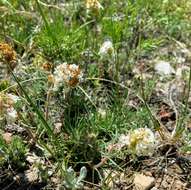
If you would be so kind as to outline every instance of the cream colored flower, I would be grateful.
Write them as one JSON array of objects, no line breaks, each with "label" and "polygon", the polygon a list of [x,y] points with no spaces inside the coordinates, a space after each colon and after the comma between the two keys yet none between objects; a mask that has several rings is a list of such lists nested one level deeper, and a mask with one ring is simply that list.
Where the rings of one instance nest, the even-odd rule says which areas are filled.
[{"label": "cream colored flower", "polygon": [[13,107],[15,103],[21,99],[17,96],[12,94],[7,94],[1,93],[0,96],[0,117],[1,119],[6,118],[7,123],[10,124],[15,122],[18,116],[17,111],[13,108],[15,107]]},{"label": "cream colored flower", "polygon": [[58,90],[59,87],[63,85],[69,86],[70,87],[74,87],[78,85],[78,83],[82,81],[82,78],[83,74],[79,67],[80,66],[78,66],[74,64],[70,64],[64,63],[62,64],[57,66],[54,73],[54,90]]},{"label": "cream colored flower", "polygon": [[100,48],[99,53],[98,54],[103,58],[109,56],[114,56],[114,49],[113,44],[110,40],[106,40],[102,45]]},{"label": "cream colored flower", "polygon": [[117,147],[120,149],[126,146],[130,149],[129,150],[139,156],[152,156],[152,154],[153,154],[157,144],[157,139],[156,141],[155,134],[148,128],[139,128],[132,131],[127,135],[121,135],[120,139],[119,137],[119,142],[117,143]]},{"label": "cream colored flower", "polygon": [[154,150],[156,146],[156,139],[154,133],[148,128],[140,128],[135,130],[131,133],[130,134],[130,148],[134,149],[136,154],[139,156],[151,156],[154,152]]},{"label": "cream colored flower", "polygon": [[105,109],[99,108],[98,111],[99,116],[102,118],[106,118],[107,113]]},{"label": "cream colored flower", "polygon": [[99,11],[99,10],[103,9],[103,7],[98,0],[86,0],[86,7],[88,14],[89,12],[90,11],[94,11],[92,12],[98,13]]}]

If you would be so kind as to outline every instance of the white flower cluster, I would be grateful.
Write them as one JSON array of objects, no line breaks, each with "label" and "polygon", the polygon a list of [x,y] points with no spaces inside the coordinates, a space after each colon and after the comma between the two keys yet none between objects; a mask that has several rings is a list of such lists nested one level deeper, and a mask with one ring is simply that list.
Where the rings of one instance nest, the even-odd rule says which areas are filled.
[{"label": "white flower cluster", "polygon": [[64,63],[62,64],[57,66],[54,73],[54,91],[57,91],[60,86],[66,85],[68,87],[74,87],[78,85],[82,80],[83,74],[79,67],[80,66],[78,66],[74,64],[70,64]]},{"label": "white flower cluster", "polygon": [[10,124],[14,123],[17,119],[18,115],[16,110],[14,108],[14,104],[21,99],[17,96],[12,94],[8,94],[0,93],[0,120],[6,118],[7,123]]},{"label": "white flower cluster", "polygon": [[119,142],[117,143],[117,147],[120,149],[126,146],[134,153],[138,156],[152,156],[156,147],[157,143],[155,136],[155,134],[148,128],[139,128],[132,131],[127,135],[121,135],[120,139],[119,137]]},{"label": "white flower cluster", "polygon": [[109,57],[113,57],[114,55],[114,49],[113,44],[110,40],[106,40],[102,45],[100,48],[99,53],[98,53],[101,57],[102,58]]}]

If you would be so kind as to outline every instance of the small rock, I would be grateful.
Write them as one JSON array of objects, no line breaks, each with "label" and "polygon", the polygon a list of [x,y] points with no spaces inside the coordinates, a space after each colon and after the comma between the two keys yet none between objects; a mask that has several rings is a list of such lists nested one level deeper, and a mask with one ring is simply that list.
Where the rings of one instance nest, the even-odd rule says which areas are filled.
[{"label": "small rock", "polygon": [[135,188],[135,190],[147,190],[154,186],[155,178],[148,176],[146,176],[142,174],[135,174],[134,182]]},{"label": "small rock", "polygon": [[12,133],[17,132],[18,133],[22,133],[26,131],[25,129],[16,124],[12,123],[13,124],[8,124],[5,126],[5,130],[11,132]]},{"label": "small rock", "polygon": [[157,63],[155,65],[155,70],[158,74],[162,75],[166,75],[175,74],[175,70],[174,69],[170,64],[169,62],[161,61],[157,61]]},{"label": "small rock", "polygon": [[61,131],[62,127],[62,123],[55,123],[54,128],[54,134],[59,134]]},{"label": "small rock", "polygon": [[3,137],[3,138],[7,144],[11,143],[12,139],[12,133],[9,133],[7,132],[2,135]]},{"label": "small rock", "polygon": [[160,190],[156,187],[152,187],[154,188],[151,188],[151,190]]},{"label": "small rock", "polygon": [[152,173],[149,171],[144,171],[144,175],[152,177]]}]

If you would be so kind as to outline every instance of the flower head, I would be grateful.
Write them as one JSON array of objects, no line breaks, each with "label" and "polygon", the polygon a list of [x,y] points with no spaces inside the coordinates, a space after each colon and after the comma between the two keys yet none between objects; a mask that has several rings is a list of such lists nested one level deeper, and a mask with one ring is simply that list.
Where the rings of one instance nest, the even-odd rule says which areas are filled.
[{"label": "flower head", "polygon": [[9,64],[9,66],[13,69],[15,68],[16,64],[16,53],[10,45],[6,43],[0,43],[0,61],[4,64]]},{"label": "flower head", "polygon": [[21,99],[17,96],[12,94],[8,94],[0,93],[0,117],[1,119],[6,118],[7,123],[13,123],[16,121],[18,114],[17,116],[17,112],[14,108],[14,104]]},{"label": "flower head", "polygon": [[65,83],[66,86],[73,87],[77,86],[78,83],[82,81],[82,78],[83,74],[78,66],[74,64],[70,64],[64,63],[56,67],[54,74],[54,90],[56,90]]},{"label": "flower head", "polygon": [[86,0],[86,6],[87,12],[92,11],[96,13],[97,14],[101,8],[102,10],[103,8],[103,7],[98,0]]},{"label": "flower head", "polygon": [[99,54],[102,58],[105,57],[110,56],[114,56],[114,49],[113,44],[110,40],[106,40],[102,45],[100,48],[99,53]]},{"label": "flower head", "polygon": [[155,149],[157,142],[156,144],[156,139],[154,133],[148,128],[139,128],[132,131],[127,135],[123,135],[119,138],[118,147],[119,148],[121,149],[122,147],[126,146],[133,152],[137,155],[140,156],[150,156],[154,153],[154,149]]},{"label": "flower head", "polygon": [[6,43],[0,43],[0,52],[1,58],[2,58],[7,61],[9,62],[15,60],[16,58],[16,53],[10,45]]}]

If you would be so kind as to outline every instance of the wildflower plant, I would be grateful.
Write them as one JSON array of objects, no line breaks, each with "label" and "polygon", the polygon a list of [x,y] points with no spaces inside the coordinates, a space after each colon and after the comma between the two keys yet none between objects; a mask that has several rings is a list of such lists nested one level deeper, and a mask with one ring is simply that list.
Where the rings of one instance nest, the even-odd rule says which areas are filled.
[{"label": "wildflower plant", "polygon": [[[43,182],[60,186],[67,189],[83,189],[85,178],[92,185],[98,185],[103,188],[101,182],[105,183],[102,174],[102,168],[112,170],[118,168],[126,170],[127,164],[121,163],[120,155],[128,153],[134,156],[153,156],[158,144],[157,136],[153,128],[159,133],[160,124],[150,109],[158,110],[158,103],[153,95],[155,91],[155,80],[158,84],[157,75],[153,77],[154,67],[150,61],[161,52],[150,53],[165,44],[168,40],[171,44],[171,36],[174,40],[189,41],[185,36],[191,35],[181,31],[183,21],[180,13],[177,18],[178,2],[177,7],[166,5],[161,6],[160,0],[153,1],[147,0],[134,1],[130,0],[119,1],[115,0],[110,1],[94,0],[73,1],[61,2],[33,0],[25,1],[9,0],[13,12],[9,11],[7,5],[0,6],[0,25],[3,29],[0,36],[5,41],[9,40],[14,43],[15,51],[8,43],[0,43],[0,68],[5,67],[12,75],[7,84],[0,83],[0,120],[4,124],[0,126],[6,133],[7,127],[22,127],[27,132],[20,138],[15,138],[9,145],[0,137],[0,164],[4,166],[10,166],[15,169],[25,166],[29,167],[30,163],[25,162],[25,153],[34,150],[38,157],[43,157],[46,164],[42,166]],[[184,118],[180,119],[179,124],[172,135],[171,139],[180,137],[185,126]],[[20,99],[9,92],[21,94],[25,104],[19,112],[17,103]],[[153,80],[147,84],[144,98],[140,97],[139,91],[149,77]],[[117,148],[117,153],[110,151],[107,145],[112,143],[114,139],[118,139]],[[134,78],[133,67],[137,68],[139,76],[144,75],[142,86],[138,78]],[[189,110],[189,92],[186,99],[185,118]],[[33,146],[28,150],[22,140]],[[21,61],[19,66],[15,69],[18,56]],[[167,142],[168,138],[163,138],[159,143]],[[49,177],[48,171],[49,166],[53,172]],[[59,183],[52,180],[51,175],[56,178]],[[64,167],[60,167],[63,162],[68,164]],[[86,81],[82,84],[84,76],[87,76]],[[4,8],[8,9],[8,13],[4,13]],[[175,35],[178,27],[179,35]],[[2,80],[7,80],[5,74]],[[181,13],[185,10],[182,6]],[[173,0],[171,4],[176,4]],[[172,57],[172,53],[167,56]],[[177,70],[175,66],[173,72]],[[123,152],[125,147],[127,151]],[[145,105],[141,103],[145,101]]]},{"label": "wildflower plant", "polygon": [[82,167],[80,170],[80,172],[79,176],[76,176],[76,174],[73,168],[71,167],[70,167],[66,170],[63,184],[67,189],[75,190],[78,189],[82,189],[83,187],[83,181],[86,177],[87,175],[87,171],[86,167]]},{"label": "wildflower plant", "polygon": [[99,72],[100,76],[105,78],[104,74],[109,75],[110,78],[115,78],[112,76],[117,75],[115,74],[119,72],[118,71],[115,57],[116,57],[114,46],[112,40],[108,39],[106,39],[102,44],[100,47],[98,54],[100,56],[99,65]]}]

